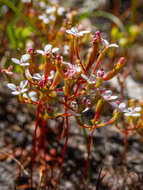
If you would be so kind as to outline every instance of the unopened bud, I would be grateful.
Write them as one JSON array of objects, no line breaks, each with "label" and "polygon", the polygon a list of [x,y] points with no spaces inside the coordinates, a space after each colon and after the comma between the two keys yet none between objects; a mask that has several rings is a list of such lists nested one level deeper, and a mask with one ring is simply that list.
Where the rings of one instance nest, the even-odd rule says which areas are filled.
[{"label": "unopened bud", "polygon": [[101,69],[97,71],[97,76],[98,78],[102,78],[104,75],[104,69]]},{"label": "unopened bud", "polygon": [[32,52],[33,54],[33,48],[28,48],[27,51],[27,53],[31,54]]},{"label": "unopened bud", "polygon": [[101,35],[100,36],[100,31],[96,31],[96,33],[95,34],[97,39],[100,39]]},{"label": "unopened bud", "polygon": [[115,68],[108,72],[106,75],[106,76],[102,79],[106,81],[111,79],[120,72],[124,65],[125,58],[123,57],[121,57],[115,66]]},{"label": "unopened bud", "polygon": [[89,103],[91,103],[89,99],[85,97],[83,97],[82,102],[83,104],[87,106],[91,104]]},{"label": "unopened bud", "polygon": [[59,55],[55,56],[57,57],[57,61],[60,62],[61,62],[61,56]]}]

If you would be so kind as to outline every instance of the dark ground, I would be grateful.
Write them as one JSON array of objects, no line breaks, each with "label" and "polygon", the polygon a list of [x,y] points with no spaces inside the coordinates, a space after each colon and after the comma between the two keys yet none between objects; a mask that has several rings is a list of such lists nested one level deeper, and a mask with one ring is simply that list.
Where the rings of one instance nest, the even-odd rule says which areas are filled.
[{"label": "dark ground", "polygon": [[[104,190],[112,189],[131,190],[139,190],[143,189],[143,148],[142,141],[139,135],[132,133],[128,138],[128,144],[126,158],[126,164],[123,164],[123,159],[122,159],[124,147],[124,136],[113,126],[110,126],[95,130],[90,158],[91,182],[89,186],[89,190],[99,189]],[[15,159],[20,160],[26,171],[30,172],[30,164],[29,166],[32,144],[32,135],[34,128],[34,124],[33,120],[35,119],[31,109],[31,114],[28,110],[25,105],[18,104],[17,100],[6,92],[1,85],[0,96],[0,160],[0,190],[9,190],[14,188],[18,174],[18,165],[13,158],[4,153],[12,153]],[[59,188],[61,190],[75,190],[79,188],[79,183],[85,166],[87,155],[87,150],[84,141],[82,129],[77,127],[73,121],[71,121],[70,130],[70,136],[64,162],[61,182]],[[55,147],[54,137],[51,136],[50,139],[47,139],[50,144],[50,149]],[[61,152],[63,145],[63,141],[61,142],[58,155],[61,157]],[[23,183],[28,183],[29,178],[25,178],[21,178]],[[18,190],[25,189],[23,185],[22,187],[20,181]],[[101,170],[100,178],[104,177],[100,182],[99,178],[99,174]],[[97,183],[99,184],[99,188],[96,189]],[[38,162],[35,164],[36,168],[39,164]],[[21,148],[23,148],[23,155],[22,155]],[[50,164],[50,160],[46,164]],[[26,175],[24,175],[22,171],[22,177]],[[38,177],[35,177],[37,182]],[[89,136],[90,131],[88,133]]]}]

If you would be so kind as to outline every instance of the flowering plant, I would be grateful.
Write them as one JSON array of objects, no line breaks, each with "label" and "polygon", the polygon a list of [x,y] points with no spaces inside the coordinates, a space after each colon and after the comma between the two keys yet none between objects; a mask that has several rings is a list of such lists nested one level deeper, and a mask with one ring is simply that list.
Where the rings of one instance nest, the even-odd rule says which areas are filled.
[{"label": "flowering plant", "polygon": [[[37,108],[37,117],[35,126],[32,158],[31,175],[31,188],[33,185],[33,170],[35,158],[40,148],[46,153],[47,141],[46,136],[48,125],[48,121],[54,120],[58,122],[60,120],[62,131],[59,135],[59,140],[63,131],[66,131],[66,138],[62,153],[61,165],[54,189],[56,190],[60,181],[64,158],[69,138],[69,118],[72,117],[81,128],[90,130],[91,132],[88,147],[88,155],[86,165],[83,174],[83,178],[85,177],[88,167],[90,151],[93,136],[95,129],[113,124],[123,133],[127,135],[130,131],[134,130],[141,134],[143,124],[140,116],[142,116],[142,104],[136,107],[135,103],[127,107],[125,103],[120,101],[120,98],[116,95],[114,95],[112,91],[106,87],[108,81],[120,73],[125,65],[125,58],[123,57],[116,59],[114,64],[110,70],[104,70],[104,59],[109,49],[118,48],[118,44],[109,44],[109,42],[103,38],[99,31],[96,31],[92,36],[90,30],[81,30],[76,27],[69,27],[68,22],[73,20],[74,15],[68,15],[67,22],[63,21],[62,25],[58,30],[55,26],[58,18],[66,11],[60,7],[56,6],[52,8],[46,8],[46,14],[50,14],[55,18],[50,20],[52,26],[48,34],[49,43],[42,48],[43,49],[28,48],[26,54],[22,55],[20,59],[14,58],[11,59],[13,63],[21,66],[21,70],[23,75],[22,80],[19,85],[11,82],[7,84],[13,95],[17,95],[19,99],[22,103],[35,105]],[[104,121],[102,118],[104,108],[108,103],[114,110],[109,120]],[[94,109],[94,116],[90,122],[90,125],[84,122],[82,118],[83,114],[90,109]],[[37,17],[43,21],[42,33],[45,34],[45,25],[49,23],[48,18],[44,15]],[[87,56],[83,56],[84,46],[86,43],[89,45],[88,41],[93,42]],[[119,125],[123,121],[129,126],[125,129]],[[52,176],[55,177],[55,170],[54,166],[51,166]],[[68,47],[65,55],[63,46]],[[40,130],[40,136],[39,138],[36,131]],[[10,69],[4,74],[9,74]],[[45,163],[45,171],[48,172],[46,167]]]}]

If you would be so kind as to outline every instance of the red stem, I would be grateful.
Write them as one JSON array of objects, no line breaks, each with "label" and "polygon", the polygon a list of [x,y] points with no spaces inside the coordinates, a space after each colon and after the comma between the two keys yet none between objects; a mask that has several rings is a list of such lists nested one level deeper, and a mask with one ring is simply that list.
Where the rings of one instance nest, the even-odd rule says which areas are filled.
[{"label": "red stem", "polygon": [[41,100],[39,100],[37,110],[37,117],[35,127],[33,140],[33,144],[32,157],[31,173],[31,189],[33,186],[33,169],[36,153],[36,149],[37,145],[36,140],[37,142],[37,131],[39,122],[40,108],[41,104]]},{"label": "red stem", "polygon": [[82,179],[80,185],[81,188],[81,185],[83,182],[88,168],[90,156],[90,151],[93,137],[94,131],[96,127],[96,125],[92,130],[89,141],[88,146],[88,156],[86,161],[86,165],[83,172]]},{"label": "red stem", "polygon": [[[67,146],[69,135],[69,127],[68,120],[68,116],[66,116],[66,139],[63,150],[62,151],[62,157],[60,170],[56,184],[55,189],[53,190],[56,190],[60,181],[62,171],[64,158],[65,157],[65,153]],[[65,100],[65,112],[66,114],[68,110],[67,103],[68,97],[66,95]]]}]

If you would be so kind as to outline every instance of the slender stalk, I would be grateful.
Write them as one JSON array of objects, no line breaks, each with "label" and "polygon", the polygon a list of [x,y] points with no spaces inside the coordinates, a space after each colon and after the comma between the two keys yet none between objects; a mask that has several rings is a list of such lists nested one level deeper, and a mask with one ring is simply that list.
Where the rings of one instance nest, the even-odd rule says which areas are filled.
[{"label": "slender stalk", "polygon": [[[68,116],[66,116],[65,120],[66,118],[66,139],[62,153],[62,158],[60,170],[56,184],[55,189],[53,190],[56,190],[60,181],[62,171],[64,158],[65,157],[65,153],[67,146],[69,135],[69,129]],[[66,95],[65,100],[65,113],[67,113],[67,102],[68,98]]]},{"label": "slender stalk", "polygon": [[88,156],[86,161],[86,165],[83,172],[82,179],[80,183],[80,189],[81,187],[81,186],[84,180],[87,170],[89,165],[90,153],[92,141],[95,128],[97,127],[95,125],[92,129],[92,131],[89,139],[88,148]]},{"label": "slender stalk", "polygon": [[94,75],[99,65],[104,57],[105,54],[107,50],[106,48],[104,49],[103,49],[98,58],[94,68],[93,69],[92,75],[93,73]]},{"label": "slender stalk", "polygon": [[74,38],[75,42],[75,51],[77,58],[79,61],[79,63],[84,73],[86,73],[86,71],[81,61],[79,53],[79,43],[78,38]]},{"label": "slender stalk", "polygon": [[33,168],[36,154],[37,142],[37,131],[39,123],[40,108],[41,106],[41,100],[39,100],[37,108],[37,117],[35,127],[34,135],[33,139],[33,143],[32,158],[31,173],[31,189],[33,186]]},{"label": "slender stalk", "polygon": [[[88,190],[88,185],[90,184],[91,178],[91,173],[90,160],[89,160],[87,172],[87,184],[85,190]],[[87,136],[86,129],[84,128],[82,128],[84,137],[84,142],[86,146],[88,152],[88,145]]]}]

